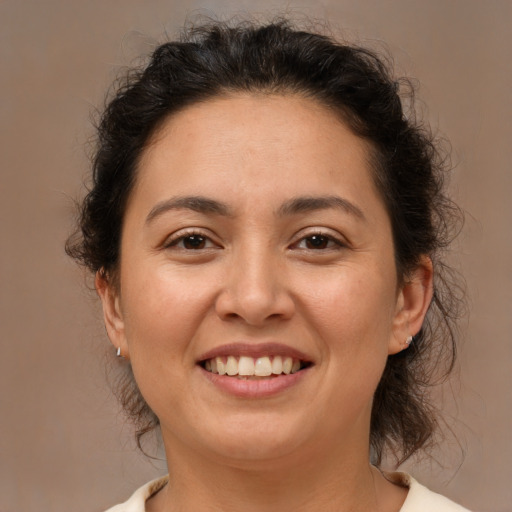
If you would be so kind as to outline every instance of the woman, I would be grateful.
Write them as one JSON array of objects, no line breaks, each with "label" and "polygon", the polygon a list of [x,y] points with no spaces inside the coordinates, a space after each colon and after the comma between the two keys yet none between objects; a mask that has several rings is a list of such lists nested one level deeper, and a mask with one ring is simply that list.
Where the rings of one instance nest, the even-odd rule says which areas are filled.
[{"label": "woman", "polygon": [[447,245],[457,210],[442,193],[443,161],[428,135],[415,124],[413,113],[403,111],[398,85],[376,54],[278,23],[263,26],[210,24],[189,31],[182,40],[159,46],[145,69],[130,76],[107,106],[99,127],[92,188],[82,205],[80,235],[68,243],[68,252],[93,271],[108,334],[127,376],[117,391],[129,415],[137,421],[139,436],[160,427],[170,475],[145,486],[112,511],[302,510],[403,512],[464,510],[403,474],[381,472],[378,468],[384,453],[403,461],[431,442],[436,422],[427,399],[427,386],[439,373],[440,359],[449,372],[454,357],[453,320],[456,302],[444,280],[439,252]]}]

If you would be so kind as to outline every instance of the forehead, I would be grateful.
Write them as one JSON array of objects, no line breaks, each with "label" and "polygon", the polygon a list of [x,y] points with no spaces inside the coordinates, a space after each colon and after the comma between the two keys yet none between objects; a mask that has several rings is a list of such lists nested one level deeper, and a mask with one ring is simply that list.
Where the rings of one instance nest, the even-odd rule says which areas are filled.
[{"label": "forehead", "polygon": [[256,190],[267,200],[279,196],[308,195],[324,194],[337,187],[347,196],[366,189],[366,200],[378,198],[372,177],[370,161],[371,144],[352,133],[339,114],[314,100],[295,95],[238,94],[213,99],[193,105],[174,114],[165,120],[151,139],[139,162],[135,194],[150,192],[157,195],[174,194],[221,194],[241,201]]}]

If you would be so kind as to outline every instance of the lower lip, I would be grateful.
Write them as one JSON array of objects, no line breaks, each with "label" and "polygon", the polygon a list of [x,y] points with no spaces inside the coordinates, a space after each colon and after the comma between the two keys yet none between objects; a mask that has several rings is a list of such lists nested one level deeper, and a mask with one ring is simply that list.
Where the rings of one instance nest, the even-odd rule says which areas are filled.
[{"label": "lower lip", "polygon": [[306,368],[295,373],[286,375],[284,374],[266,379],[254,380],[246,380],[217,374],[207,371],[201,367],[199,367],[206,378],[214,385],[229,394],[242,398],[263,398],[273,396],[283,392],[299,383],[305,376],[309,372],[310,368]]}]

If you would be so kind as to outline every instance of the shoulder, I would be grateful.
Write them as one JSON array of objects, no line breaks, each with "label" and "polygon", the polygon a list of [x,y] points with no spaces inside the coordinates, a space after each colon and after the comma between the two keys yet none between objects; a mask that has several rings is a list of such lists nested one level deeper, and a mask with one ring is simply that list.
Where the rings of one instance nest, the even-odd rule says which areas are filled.
[{"label": "shoulder", "polygon": [[409,488],[407,497],[400,510],[400,512],[470,512],[469,510],[457,504],[445,497],[430,490],[426,487],[422,485],[409,475],[404,473],[392,473],[387,475],[391,481]]},{"label": "shoulder", "polygon": [[[410,488],[407,497],[402,507],[399,512],[431,512],[435,510],[437,512],[470,512],[470,511],[455,503],[445,497],[430,490],[405,473],[386,473],[386,477],[395,483]],[[156,479],[137,489],[127,501],[111,508],[105,512],[144,512],[146,500],[164,487],[168,481],[168,476]]]},{"label": "shoulder", "polygon": [[108,509],[106,512],[145,512],[145,504],[148,499],[166,485],[168,481],[168,476],[166,476],[152,481],[137,489],[127,501]]}]

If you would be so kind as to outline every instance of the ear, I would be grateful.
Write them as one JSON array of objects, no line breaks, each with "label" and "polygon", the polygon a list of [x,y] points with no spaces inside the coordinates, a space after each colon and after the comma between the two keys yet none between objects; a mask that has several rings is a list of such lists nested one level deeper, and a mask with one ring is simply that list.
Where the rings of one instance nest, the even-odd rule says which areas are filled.
[{"label": "ear", "polygon": [[114,284],[110,282],[104,272],[98,271],[95,277],[95,287],[98,294],[101,299],[104,317],[104,321],[108,337],[113,346],[119,351],[119,355],[123,356],[125,359],[129,359],[129,351],[125,335],[125,329],[122,311],[120,305],[119,292]]},{"label": "ear", "polygon": [[431,259],[427,256],[422,256],[418,265],[409,275],[405,277],[405,281],[398,294],[395,315],[393,323],[393,331],[388,350],[388,354],[395,354],[408,347],[407,341],[409,337],[417,334],[420,330],[433,296],[433,267]]}]

